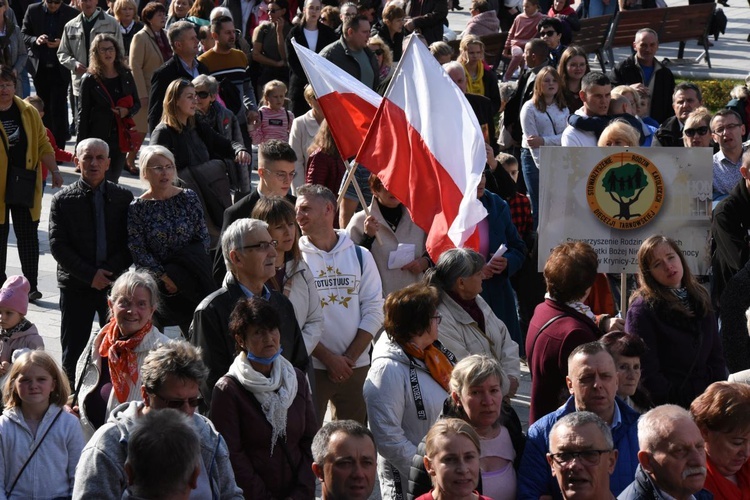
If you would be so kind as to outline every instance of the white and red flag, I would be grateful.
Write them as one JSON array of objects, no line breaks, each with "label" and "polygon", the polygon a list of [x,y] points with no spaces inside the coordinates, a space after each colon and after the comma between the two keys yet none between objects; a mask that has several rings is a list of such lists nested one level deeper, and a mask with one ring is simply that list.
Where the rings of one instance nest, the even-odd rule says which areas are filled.
[{"label": "white and red flag", "polygon": [[346,159],[355,155],[361,146],[368,129],[382,100],[381,96],[336,65],[292,40],[297,55],[319,102],[341,156]]},{"label": "white and red flag", "polygon": [[416,36],[412,36],[355,160],[378,175],[387,190],[406,206],[416,224],[428,233],[426,247],[433,261],[437,261],[442,252],[453,247],[478,247],[477,224],[488,214],[477,197],[477,190],[486,161],[485,143],[482,131],[468,101],[424,45]]}]

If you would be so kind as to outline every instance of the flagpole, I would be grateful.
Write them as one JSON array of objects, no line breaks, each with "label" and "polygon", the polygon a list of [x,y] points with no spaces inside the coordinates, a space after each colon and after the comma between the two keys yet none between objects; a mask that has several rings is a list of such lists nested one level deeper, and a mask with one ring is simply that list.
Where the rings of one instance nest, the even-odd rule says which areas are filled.
[{"label": "flagpole", "polygon": [[[358,164],[353,159],[349,165],[349,171],[347,177],[340,190],[337,202],[337,206],[340,206],[341,201],[343,198],[349,184],[353,182],[354,187],[361,205],[366,216],[370,217],[370,211],[359,185],[353,178]],[[376,232],[375,237],[378,243],[382,245],[382,241],[379,232]]]}]

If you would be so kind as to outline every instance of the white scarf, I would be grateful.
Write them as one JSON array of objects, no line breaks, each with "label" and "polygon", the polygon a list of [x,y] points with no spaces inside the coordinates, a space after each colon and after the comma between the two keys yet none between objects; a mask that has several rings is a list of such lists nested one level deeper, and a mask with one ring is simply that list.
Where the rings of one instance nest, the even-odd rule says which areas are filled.
[{"label": "white scarf", "polygon": [[251,365],[244,353],[239,353],[229,368],[228,374],[236,378],[244,388],[252,393],[260,403],[265,417],[272,427],[271,448],[269,454],[273,455],[274,446],[279,437],[286,437],[287,413],[296,396],[298,387],[296,373],[291,363],[280,355],[273,363],[270,378],[256,371]]}]

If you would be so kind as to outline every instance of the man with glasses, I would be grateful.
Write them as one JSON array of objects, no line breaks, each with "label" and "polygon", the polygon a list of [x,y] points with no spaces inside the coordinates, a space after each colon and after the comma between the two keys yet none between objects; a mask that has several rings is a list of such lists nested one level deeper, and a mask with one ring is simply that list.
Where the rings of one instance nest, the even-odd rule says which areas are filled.
[{"label": "man with glasses", "polygon": [[747,144],[743,144],[743,138],[745,134],[745,129],[741,117],[736,111],[728,109],[720,109],[711,120],[710,126],[713,139],[719,146],[719,151],[713,155],[713,201],[719,201],[726,197],[743,178],[740,168],[742,164],[742,157],[747,148]]},{"label": "man with glasses", "polygon": [[539,22],[537,28],[539,36],[546,43],[550,50],[549,59],[550,57],[550,64],[557,69],[562,53],[568,46],[562,44],[561,40],[563,33],[563,22],[559,19],[555,17],[548,17]]},{"label": "man with glasses", "polygon": [[626,58],[615,66],[612,80],[613,86],[634,84],[639,83],[648,88],[652,96],[650,109],[648,115],[661,124],[675,113],[669,103],[675,88],[675,80],[672,71],[655,58],[659,45],[657,32],[649,28],[643,28],[636,33],[633,47],[635,54]]},{"label": "man with glasses", "polygon": [[189,498],[204,499],[243,499],[242,490],[236,485],[234,473],[230,463],[227,445],[208,419],[195,411],[201,402],[200,385],[205,381],[207,370],[199,351],[185,341],[172,341],[157,348],[148,354],[141,368],[143,401],[133,401],[121,404],[113,410],[108,422],[97,430],[82,452],[76,471],[73,498],[79,500],[98,498],[119,499],[128,486],[128,477],[125,470],[129,438],[141,418],[151,412],[169,408],[178,410],[188,416],[200,439],[201,461],[196,487]]},{"label": "man with glasses", "polygon": [[[222,228],[222,234],[235,221],[244,218],[249,218],[257,202],[263,197],[279,196],[284,197],[294,205],[296,199],[290,192],[291,183],[296,174],[295,170],[296,154],[290,145],[283,141],[273,139],[260,144],[258,148],[258,172],[259,180],[257,188],[225,210]],[[221,284],[227,271],[222,254],[218,253],[214,262],[213,273],[217,285]]]},{"label": "man with glasses", "polygon": [[229,317],[237,302],[242,298],[258,296],[269,301],[279,314],[281,321],[280,328],[282,355],[296,367],[305,373],[309,363],[307,352],[292,304],[286,296],[268,288],[265,284],[276,272],[275,262],[277,241],[271,239],[266,223],[256,219],[242,218],[229,225],[221,239],[221,250],[228,272],[221,287],[203,300],[196,309],[190,331],[190,342],[201,348],[203,359],[210,371],[202,389],[207,406],[210,406],[210,397],[216,382],[225,375],[235,357],[236,342],[229,332]]},{"label": "man with glasses", "polygon": [[57,52],[65,25],[78,15],[79,11],[59,0],[45,0],[30,5],[23,19],[22,33],[34,69],[33,78],[36,91],[44,102],[45,112],[43,119],[45,126],[50,129],[58,145],[63,145],[70,136],[67,105],[68,89],[71,82],[71,72],[61,64],[57,57]]},{"label": "man with glasses", "polygon": [[705,443],[700,431],[687,410],[675,405],[662,405],[651,410],[642,416],[638,424],[638,437],[640,448],[638,455],[639,464],[632,484],[619,496],[617,500],[656,500],[669,498],[676,500],[709,500],[713,498],[712,494],[703,488],[707,473]]},{"label": "man with glasses", "polygon": [[[609,482],[610,493],[617,495],[631,483],[638,464],[638,442],[637,425],[639,414],[616,396],[618,381],[614,359],[600,342],[590,342],[577,347],[568,358],[568,374],[566,381],[571,396],[565,404],[555,411],[546,415],[530,426],[526,445],[518,473],[518,487],[519,499],[538,499],[546,495],[560,497],[560,487],[551,474],[547,455],[548,449],[553,455],[558,450],[551,446],[550,436],[553,425],[567,415],[582,411],[591,412],[601,419],[611,429],[614,445],[597,449],[618,449],[616,464]],[[590,498],[608,498],[608,495]]]},{"label": "man with glasses", "polygon": [[594,413],[585,411],[580,411],[566,415],[555,423],[550,433],[549,452],[546,456],[564,499],[589,500],[598,500],[615,499],[609,488],[610,476],[614,471],[618,456],[618,452],[614,447],[612,432],[605,422]]}]

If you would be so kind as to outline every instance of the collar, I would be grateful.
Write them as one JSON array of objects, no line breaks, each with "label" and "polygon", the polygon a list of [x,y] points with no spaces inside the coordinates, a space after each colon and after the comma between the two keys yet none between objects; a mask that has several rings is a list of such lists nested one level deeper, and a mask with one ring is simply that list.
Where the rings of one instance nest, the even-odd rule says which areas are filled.
[{"label": "collar", "polygon": [[97,7],[94,13],[90,17],[86,17],[84,13],[82,11],[81,14],[82,17],[85,21],[90,22],[94,20],[95,20],[98,15],[102,12],[101,8]]},{"label": "collar", "polygon": [[192,68],[188,66],[187,62],[180,57],[179,55],[175,54],[174,56],[180,63],[189,73],[195,70],[197,70],[199,62],[198,62],[197,58],[193,58],[192,62],[193,64]]},{"label": "collar", "polygon": [[104,194],[106,190],[105,186],[107,181],[103,180],[99,185],[99,186],[95,188],[90,185],[82,178],[80,180],[81,184],[87,188],[89,190],[93,192],[95,191],[99,191]]},{"label": "collar", "polygon": [[[238,281],[236,282],[247,298],[252,298],[256,296],[241,283]],[[260,295],[261,298],[265,300],[270,300],[270,292],[266,285],[263,285],[263,289]]]},{"label": "collar", "polygon": [[613,417],[611,426],[609,427],[613,430],[617,429],[621,424],[622,422],[622,417],[621,412],[616,400],[615,400]]},{"label": "collar", "polygon": [[741,166],[742,162],[742,158],[747,150],[748,148],[748,143],[742,143],[742,151],[738,162],[734,162],[727,158],[721,149],[715,153],[716,159],[720,162],[725,162],[725,161],[733,166],[737,167]]}]

